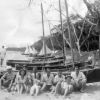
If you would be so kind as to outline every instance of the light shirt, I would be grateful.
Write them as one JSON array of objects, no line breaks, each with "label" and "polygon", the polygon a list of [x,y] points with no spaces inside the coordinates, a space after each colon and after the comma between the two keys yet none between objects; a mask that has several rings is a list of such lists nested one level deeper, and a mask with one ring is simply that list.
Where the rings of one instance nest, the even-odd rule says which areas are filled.
[{"label": "light shirt", "polygon": [[64,89],[68,88],[68,86],[67,81],[66,83],[65,81],[61,83],[61,87]]},{"label": "light shirt", "polygon": [[61,87],[64,89],[68,89],[69,87],[69,90],[71,86],[72,88],[72,83],[70,82],[68,83],[67,81],[64,81],[61,83]]},{"label": "light shirt", "polygon": [[0,57],[3,58],[4,58],[6,53],[6,49],[5,48],[1,48],[0,53]]},{"label": "light shirt", "polygon": [[84,74],[82,73],[84,72],[79,72],[79,73],[77,77],[76,72],[72,72],[71,75],[74,80],[74,81],[85,80],[86,80],[86,78]]},{"label": "light shirt", "polygon": [[34,81],[34,85],[37,84],[35,85],[39,85],[40,81],[40,80],[35,78]]},{"label": "light shirt", "polygon": [[33,80],[35,78],[35,74],[33,72],[32,74]]},{"label": "light shirt", "polygon": [[44,77],[48,74],[46,72],[42,72],[41,75],[43,77]]},{"label": "light shirt", "polygon": [[19,74],[16,79],[16,83],[19,83],[24,84],[26,81],[27,80],[27,76],[25,76],[22,78]]},{"label": "light shirt", "polygon": [[1,78],[2,79],[8,80],[6,81],[13,80],[15,76],[15,75],[12,71],[11,73],[6,72]]},{"label": "light shirt", "polygon": [[92,58],[93,60],[93,56],[89,56],[88,59],[89,62]]},{"label": "light shirt", "polygon": [[49,78],[46,73],[45,75],[42,76],[42,82],[46,82],[47,85],[52,85],[54,80],[54,78],[53,74],[50,74]]},{"label": "light shirt", "polygon": [[65,76],[63,74],[60,78],[59,75],[56,75],[54,79],[55,84],[56,83],[61,81],[65,81]]},{"label": "light shirt", "polygon": [[20,83],[25,83],[27,79],[27,75],[26,75],[22,78],[20,74],[19,75],[19,71],[16,76],[16,78],[15,82],[19,84]]}]

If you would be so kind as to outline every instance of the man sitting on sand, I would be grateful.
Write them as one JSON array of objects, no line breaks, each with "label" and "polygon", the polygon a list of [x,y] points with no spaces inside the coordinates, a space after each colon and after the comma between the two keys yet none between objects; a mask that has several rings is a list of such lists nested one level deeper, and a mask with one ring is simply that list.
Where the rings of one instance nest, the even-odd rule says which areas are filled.
[{"label": "man sitting on sand", "polygon": [[41,87],[41,91],[50,91],[53,84],[54,77],[52,73],[51,75],[50,69],[47,69],[47,73],[41,77],[41,81],[43,84],[42,89]]},{"label": "man sitting on sand", "polygon": [[12,67],[11,66],[7,66],[7,72],[1,77],[0,82],[0,86],[1,90],[4,86],[5,89],[6,87],[8,91],[11,91],[11,88],[14,82],[15,76],[15,75],[12,70]]},{"label": "man sitting on sand", "polygon": [[79,90],[80,92],[84,92],[84,89],[86,85],[86,80],[87,82],[85,75],[83,74],[84,73],[79,71],[79,67],[77,65],[75,68],[75,72],[72,72],[71,75],[73,79],[73,85],[75,90]]},{"label": "man sitting on sand", "polygon": [[61,84],[64,80],[65,82],[65,76],[61,73],[63,72],[59,70],[58,74],[55,76],[54,80],[55,86],[56,84],[55,90],[55,94],[62,94],[60,93],[61,91]]}]

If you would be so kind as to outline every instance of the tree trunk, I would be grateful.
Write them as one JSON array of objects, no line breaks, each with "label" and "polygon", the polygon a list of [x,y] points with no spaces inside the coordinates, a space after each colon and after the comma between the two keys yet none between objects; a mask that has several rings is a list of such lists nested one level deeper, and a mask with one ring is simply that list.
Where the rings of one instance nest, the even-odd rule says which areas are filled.
[{"label": "tree trunk", "polygon": [[100,57],[100,34],[99,36],[99,59]]}]

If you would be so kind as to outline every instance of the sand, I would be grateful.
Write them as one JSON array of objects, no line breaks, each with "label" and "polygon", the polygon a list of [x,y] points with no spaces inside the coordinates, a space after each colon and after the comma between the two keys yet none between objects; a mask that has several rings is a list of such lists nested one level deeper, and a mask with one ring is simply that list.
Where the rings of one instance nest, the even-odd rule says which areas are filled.
[{"label": "sand", "polygon": [[5,91],[0,91],[0,100],[100,100],[100,82],[95,82],[97,83],[91,83],[87,84],[87,85],[86,89],[84,93],[76,92],[74,92],[68,96],[69,97],[64,98],[61,96],[57,97],[52,94],[49,93],[45,93],[40,95],[36,97],[23,94],[24,95],[21,95],[9,93]]}]

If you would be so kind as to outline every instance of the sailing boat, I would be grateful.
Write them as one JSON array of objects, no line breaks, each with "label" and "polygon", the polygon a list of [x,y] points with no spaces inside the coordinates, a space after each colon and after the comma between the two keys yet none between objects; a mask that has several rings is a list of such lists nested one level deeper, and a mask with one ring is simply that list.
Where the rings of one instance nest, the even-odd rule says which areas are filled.
[{"label": "sailing boat", "polygon": [[45,49],[46,48],[46,55],[52,54],[52,50],[49,49],[47,45],[43,43],[42,49],[41,50],[39,54],[40,55],[45,55],[45,54],[44,50],[45,52],[44,47],[44,45],[46,45]]},{"label": "sailing boat", "polygon": [[36,55],[38,53],[35,48],[30,47],[32,46],[27,45],[26,49],[24,53],[22,53],[23,55],[32,56]]}]

